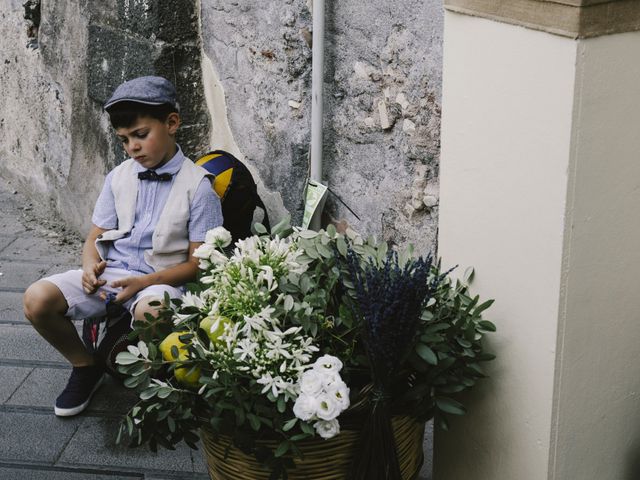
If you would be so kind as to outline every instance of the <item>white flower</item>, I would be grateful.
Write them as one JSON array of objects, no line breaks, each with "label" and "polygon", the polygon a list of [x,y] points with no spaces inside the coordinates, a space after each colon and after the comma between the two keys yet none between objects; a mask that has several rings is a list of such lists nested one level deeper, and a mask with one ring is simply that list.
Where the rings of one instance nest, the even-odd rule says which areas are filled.
[{"label": "white flower", "polygon": [[314,370],[308,370],[303,373],[300,382],[300,387],[301,393],[314,396],[318,395],[322,391],[323,387],[323,377],[318,371]]},{"label": "white flower", "polygon": [[340,381],[334,383],[326,390],[327,394],[336,400],[342,411],[349,407],[350,403],[349,394],[350,390],[344,382],[340,380]]},{"label": "white flower", "polygon": [[202,259],[207,259],[207,260],[211,257],[211,253],[215,251],[215,247],[207,243],[204,243],[197,248],[196,248],[193,254],[194,257]]},{"label": "white flower", "polygon": [[223,227],[219,226],[207,232],[205,238],[205,243],[207,244],[214,245],[218,247],[223,248],[227,246],[231,243],[232,239],[230,232]]},{"label": "white flower", "polygon": [[316,413],[318,407],[318,403],[317,399],[310,395],[302,394],[297,399],[293,407],[293,412],[296,417],[304,421],[310,420]]},{"label": "white flower", "polygon": [[324,393],[318,399],[317,417],[323,420],[332,420],[336,418],[340,413],[341,409],[340,405],[334,396]]},{"label": "white flower", "polygon": [[204,306],[204,303],[200,297],[190,292],[187,292],[182,295],[182,302],[183,307],[195,307],[201,310]]},{"label": "white flower", "polygon": [[322,357],[318,358],[314,364],[313,368],[318,371],[325,373],[337,373],[342,369],[343,365],[341,361],[336,357],[329,355],[323,355]]},{"label": "white flower", "polygon": [[221,252],[218,250],[214,249],[211,253],[209,258],[210,262],[214,265],[222,265],[228,262],[228,258]]},{"label": "white flower", "polygon": [[326,421],[320,420],[314,423],[315,430],[322,438],[327,439],[332,438],[340,432],[340,426],[337,420],[333,419],[334,420]]}]

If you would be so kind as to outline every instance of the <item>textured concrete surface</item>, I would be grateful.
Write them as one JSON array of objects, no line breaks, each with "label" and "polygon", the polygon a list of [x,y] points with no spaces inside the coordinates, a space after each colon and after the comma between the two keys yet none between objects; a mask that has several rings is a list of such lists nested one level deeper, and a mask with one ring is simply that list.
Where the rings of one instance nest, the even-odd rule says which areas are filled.
[{"label": "textured concrete surface", "polygon": [[77,266],[70,262],[77,257],[81,243],[71,237],[60,239],[50,227],[43,228],[44,221],[22,215],[27,201],[24,195],[7,193],[12,186],[0,181],[0,197],[2,204],[1,223],[15,226],[13,235],[5,232],[0,247],[0,314],[0,480],[53,480],[160,479],[207,479],[201,451],[193,452],[184,445],[175,451],[161,451],[155,454],[144,448],[135,449],[114,445],[121,415],[135,403],[135,393],[109,378],[100,389],[85,413],[77,417],[64,419],[53,416],[54,400],[66,384],[70,369],[64,358],[45,342],[25,320],[22,311],[22,292],[30,284],[45,275]]},{"label": "textured concrete surface", "polygon": [[[332,217],[345,220],[363,233],[378,235],[399,244],[414,243],[420,252],[434,248],[438,206],[438,172],[441,83],[442,6],[440,0],[347,1],[326,3],[324,173],[330,188],[359,216],[360,221],[333,195],[329,195],[326,212]],[[309,41],[312,23],[308,0],[291,0],[278,2],[221,0],[216,2],[202,2],[202,32],[204,53],[210,58],[226,98],[226,110],[218,107],[212,116],[219,121],[227,117],[238,148],[258,174],[265,191],[278,193],[279,202],[270,198],[268,204],[272,211],[280,211],[279,203],[299,221],[302,209],[302,191],[307,173],[310,129],[311,50]]]}]

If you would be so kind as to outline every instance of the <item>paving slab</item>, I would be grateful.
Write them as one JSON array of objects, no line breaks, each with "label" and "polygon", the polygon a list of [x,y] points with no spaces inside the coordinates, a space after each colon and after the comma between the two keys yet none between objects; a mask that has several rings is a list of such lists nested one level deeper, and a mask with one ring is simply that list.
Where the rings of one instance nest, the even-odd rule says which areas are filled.
[{"label": "paving slab", "polygon": [[32,370],[32,368],[26,367],[0,366],[0,404],[5,403],[24,381]]},{"label": "paving slab", "polygon": [[23,311],[23,293],[17,292],[6,292],[0,291],[0,321],[19,322],[26,322]]},{"label": "paving slab", "polygon": [[51,268],[51,264],[40,264],[16,261],[0,260],[0,273],[3,273],[0,277],[0,290],[7,289],[24,291],[31,284],[44,276],[45,273]]},{"label": "paving slab", "polygon": [[70,270],[76,270],[80,268],[80,265],[64,263],[57,263],[50,266],[47,270],[44,276],[50,276],[55,274],[62,273],[66,272]]},{"label": "paving slab", "polygon": [[62,362],[66,363],[66,360],[36,332],[32,326],[27,324],[21,325],[0,324],[0,360],[15,360],[30,361],[34,360],[39,362],[48,361],[57,363]]},{"label": "paving slab", "polygon": [[[54,404],[55,400],[67,383],[71,369],[35,368],[22,384],[17,388],[6,402],[7,405],[41,407],[50,407]],[[107,376],[104,383],[94,396],[86,412],[90,415],[93,413],[108,414],[118,418],[129,410],[137,402],[137,396],[134,390],[126,388],[111,377]],[[2,379],[2,369],[0,369],[0,382]],[[0,396],[3,388],[0,384]]]},{"label": "paving slab", "polygon": [[60,263],[73,263],[80,260],[80,252],[74,255],[68,252],[65,252],[55,248],[45,239],[38,237],[24,234],[19,237],[7,247],[0,251],[0,258],[15,260],[51,260]]},{"label": "paving slab", "polygon": [[85,417],[80,427],[62,453],[59,459],[59,465],[71,464],[76,465],[98,465],[107,467],[116,466],[127,469],[138,469],[151,472],[161,470],[180,473],[193,472],[193,464],[191,459],[190,450],[186,445],[179,445],[175,451],[160,449],[155,453],[150,451],[145,446],[138,448],[131,448],[121,445],[116,445],[115,440],[117,433],[117,423],[111,418]]},{"label": "paving slab", "polygon": [[27,231],[24,225],[19,219],[19,215],[17,215],[13,212],[7,210],[7,208],[11,209],[10,208],[7,202],[2,201],[2,214],[0,214],[0,231],[5,236],[22,234]]},{"label": "paving slab", "polygon": [[13,242],[15,241],[17,237],[12,235],[13,236],[10,236],[0,235],[0,256],[2,256],[2,251]]},{"label": "paving slab", "polygon": [[49,463],[54,463],[81,424],[83,419],[75,418],[62,419],[52,415],[4,411],[0,415],[0,461],[33,461]]},{"label": "paving slab", "polygon": [[18,468],[0,467],[0,480],[81,480],[132,480],[145,478],[142,474],[125,474],[121,473],[115,474],[99,474],[91,473],[87,471],[75,472],[71,469],[61,469],[49,468],[35,469],[31,467]]}]

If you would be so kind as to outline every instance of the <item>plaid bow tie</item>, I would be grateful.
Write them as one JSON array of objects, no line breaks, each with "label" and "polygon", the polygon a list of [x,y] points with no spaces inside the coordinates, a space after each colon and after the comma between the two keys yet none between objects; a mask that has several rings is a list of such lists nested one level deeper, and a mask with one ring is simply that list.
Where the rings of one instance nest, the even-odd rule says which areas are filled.
[{"label": "plaid bow tie", "polygon": [[172,177],[172,174],[168,173],[157,174],[154,170],[145,170],[147,171],[137,173],[140,180],[163,181],[170,181]]}]

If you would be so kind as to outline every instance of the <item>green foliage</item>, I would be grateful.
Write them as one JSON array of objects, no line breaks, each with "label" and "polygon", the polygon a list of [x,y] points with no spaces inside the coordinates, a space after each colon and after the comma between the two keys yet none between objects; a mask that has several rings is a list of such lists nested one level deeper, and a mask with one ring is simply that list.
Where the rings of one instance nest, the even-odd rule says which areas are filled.
[{"label": "green foliage", "polygon": [[[214,432],[230,436],[236,446],[270,467],[276,478],[286,475],[286,469],[291,466],[291,455],[299,454],[298,442],[316,435],[313,425],[295,417],[292,412],[292,397],[264,389],[250,373],[237,370],[237,359],[211,340],[199,326],[213,300],[206,297],[213,287],[231,301],[219,311],[237,324],[244,321],[241,313],[267,302],[283,328],[297,327],[319,347],[318,355],[331,354],[344,362],[343,378],[349,387],[353,413],[365,405],[371,382],[367,357],[361,341],[359,319],[354,312],[355,290],[345,261],[349,246],[366,261],[381,265],[385,260],[390,247],[372,237],[365,239],[352,231],[340,235],[332,225],[320,232],[292,229],[286,220],[273,227],[271,234],[292,239],[294,246],[303,253],[296,260],[307,267],[302,271],[284,271],[277,259],[260,258],[260,263],[271,265],[278,287],[273,291],[251,291],[247,284],[236,290],[232,282],[225,291],[221,286],[206,284],[206,277],[217,267],[209,265],[198,282],[189,286],[193,296],[177,300],[163,299],[159,320],[136,323],[134,333],[145,343],[118,355],[119,370],[127,375],[125,386],[138,389],[140,401],[128,412],[121,425],[117,441],[137,445],[148,443],[153,450],[159,445],[170,449],[182,441],[195,448],[200,427],[206,426]],[[434,417],[440,427],[447,428],[447,415],[461,415],[466,411],[455,395],[472,387],[483,375],[482,363],[495,358],[484,350],[483,341],[486,334],[495,331],[495,325],[481,317],[494,301],[482,301],[468,291],[473,272],[469,271],[464,280],[453,280],[436,265],[431,272],[432,278],[442,277],[434,296],[423,308],[417,334],[393,386],[392,406],[395,412],[411,415],[422,421]],[[173,331],[187,332],[179,337],[186,346],[186,356],[178,360],[178,346],[170,347],[174,360],[163,358],[161,343]],[[261,439],[275,440],[278,446],[272,452],[257,446],[256,441]],[[183,376],[199,372],[199,379],[193,384],[176,380],[180,370]],[[398,253],[401,264],[412,261],[413,255],[411,249]],[[254,227],[260,238],[269,238],[258,224]],[[209,301],[206,308],[198,307],[195,297]],[[238,270],[236,280],[241,283],[244,274]]]}]

